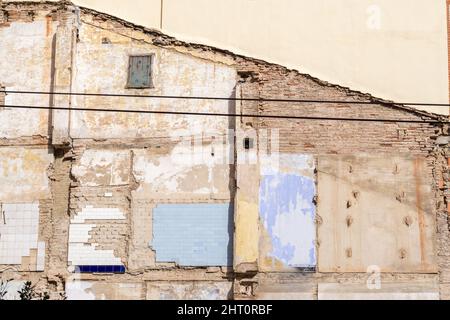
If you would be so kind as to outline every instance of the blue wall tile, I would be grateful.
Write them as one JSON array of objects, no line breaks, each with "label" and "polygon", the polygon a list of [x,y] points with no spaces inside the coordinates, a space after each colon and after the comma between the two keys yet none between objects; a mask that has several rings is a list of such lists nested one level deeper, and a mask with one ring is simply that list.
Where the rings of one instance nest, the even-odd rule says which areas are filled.
[{"label": "blue wall tile", "polygon": [[153,212],[153,237],[152,246],[156,253],[156,262],[173,262],[183,266],[227,266],[232,265],[233,211],[230,204],[168,204],[164,205],[158,205]]},{"label": "blue wall tile", "polygon": [[125,273],[125,266],[119,265],[114,266],[94,265],[84,265],[80,266],[76,266],[76,273]]}]

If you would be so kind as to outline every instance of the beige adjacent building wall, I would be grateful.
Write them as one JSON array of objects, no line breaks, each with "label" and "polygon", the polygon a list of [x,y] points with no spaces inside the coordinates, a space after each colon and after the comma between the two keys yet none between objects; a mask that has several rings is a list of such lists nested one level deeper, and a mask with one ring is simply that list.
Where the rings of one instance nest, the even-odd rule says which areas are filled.
[{"label": "beige adjacent building wall", "polygon": [[[125,1],[115,0],[74,0],[77,4],[94,8],[149,27],[161,28],[161,2],[163,3],[162,30],[181,39],[213,45],[287,66],[331,82],[346,86],[384,98],[402,102],[448,103],[449,96],[446,4],[444,0],[295,0],[135,0]],[[448,115],[448,107],[434,107],[426,110]]]},{"label": "beige adjacent building wall", "polygon": [[[449,99],[447,17],[446,0],[225,0],[73,0],[76,4],[112,14],[129,21],[149,27],[157,28],[180,39],[212,45],[287,66],[327,81],[345,86],[383,98],[403,102],[448,103]],[[448,114],[449,107],[423,107],[426,111]]]}]

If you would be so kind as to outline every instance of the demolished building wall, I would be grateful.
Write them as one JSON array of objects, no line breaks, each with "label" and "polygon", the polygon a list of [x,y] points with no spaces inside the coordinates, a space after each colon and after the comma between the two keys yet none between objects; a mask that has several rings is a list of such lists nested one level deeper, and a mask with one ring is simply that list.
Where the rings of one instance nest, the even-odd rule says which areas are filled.
[{"label": "demolished building wall", "polygon": [[[36,229],[10,230],[16,236],[25,238],[21,257],[0,254],[2,277],[11,276],[17,281],[33,280],[56,299],[63,293],[70,299],[228,299],[290,298],[313,299],[334,297],[343,290],[350,297],[368,294],[367,281],[373,266],[386,286],[379,295],[413,297],[424,291],[422,298],[449,298],[448,225],[448,149],[436,141],[449,133],[444,125],[413,122],[440,118],[320,81],[285,68],[200,45],[182,43],[170,37],[70,3],[44,3],[3,3],[0,16],[1,56],[6,57],[12,51],[23,50],[24,60],[12,59],[7,68],[0,69],[0,83],[8,90],[55,92],[51,95],[7,94],[0,124],[1,184],[0,199],[7,219],[0,229],[11,225],[10,217],[20,217]],[[162,98],[141,98],[136,95],[308,99],[355,101],[363,104],[308,104],[277,102]],[[180,116],[179,111],[193,112],[282,115],[316,117],[359,117],[385,121],[370,122],[244,117]],[[130,57],[150,57],[150,81],[142,88],[134,87],[130,79],[141,81],[131,69]],[[8,105],[33,105],[64,108],[69,110],[8,110]],[[127,95],[114,97],[56,94],[61,93],[107,93]],[[125,110],[129,112],[85,111],[76,108]],[[363,251],[376,245],[374,260]],[[150,114],[131,111],[172,112],[176,114]],[[11,252],[9,241],[5,242],[1,252]],[[277,154],[275,167],[270,155]]]},{"label": "demolished building wall", "polygon": [[[327,298],[340,298],[340,292],[347,292],[346,298],[370,297],[372,293],[367,284],[369,277],[361,275],[373,274],[390,288],[384,290],[380,297],[413,296],[419,291],[430,292],[430,288],[434,288],[428,297],[436,297],[440,290],[441,298],[448,297],[448,287],[442,274],[446,274],[448,243],[448,220],[447,197],[441,191],[448,192],[448,145],[440,145],[438,137],[448,135],[448,128],[424,123],[395,122],[391,119],[416,120],[429,119],[426,114],[412,112],[391,104],[365,104],[374,101],[372,97],[348,91],[344,88],[329,86],[307,77],[300,77],[294,72],[263,64],[243,62],[246,81],[241,83],[239,91],[243,97],[254,97],[314,100],[319,96],[330,101],[360,101],[361,104],[332,103],[326,104],[298,103],[270,102],[243,101],[239,107],[253,114],[281,115],[301,117],[327,117],[378,119],[381,121],[343,121],[296,119],[254,118],[239,125],[264,130],[277,128],[280,156],[286,154],[290,161],[297,158],[309,159],[309,172],[301,172],[306,162],[294,165],[299,172],[293,178],[291,170],[279,160],[279,171],[267,172],[265,163],[254,164],[260,168],[261,175],[246,175],[246,168],[242,170],[243,180],[252,179],[253,183],[246,181],[245,185],[261,185],[262,193],[252,204],[260,214],[260,241],[256,244],[269,260],[258,259],[258,269],[271,267],[267,272],[245,278],[245,283],[253,281],[256,296],[266,298],[282,296],[280,292],[290,292],[294,297]],[[312,272],[297,272],[292,262],[296,252],[309,252],[304,243],[314,241],[318,257]],[[317,234],[310,234],[308,224],[301,220],[308,216],[310,203],[315,203]],[[294,240],[309,235],[309,240],[298,244]],[[300,234],[293,240],[288,235],[291,229]],[[267,210],[274,196],[277,209]],[[303,190],[300,197],[294,196],[297,189]],[[266,211],[270,211],[277,216],[267,216]],[[283,236],[273,230],[284,230]],[[312,249],[310,261],[315,262]],[[311,176],[315,184],[307,182]],[[256,216],[252,224],[259,223]],[[243,209],[242,215],[250,213]]]}]

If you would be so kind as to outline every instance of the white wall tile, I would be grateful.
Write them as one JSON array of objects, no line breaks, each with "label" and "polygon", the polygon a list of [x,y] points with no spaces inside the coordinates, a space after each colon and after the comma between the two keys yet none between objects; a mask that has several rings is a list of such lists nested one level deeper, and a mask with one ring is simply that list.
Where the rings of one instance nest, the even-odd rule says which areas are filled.
[{"label": "white wall tile", "polygon": [[22,204],[2,204],[2,208],[5,216],[6,224],[0,224],[0,246],[2,254],[0,254],[0,264],[20,265],[23,256],[29,256],[30,249],[38,249],[39,203],[24,203]]}]

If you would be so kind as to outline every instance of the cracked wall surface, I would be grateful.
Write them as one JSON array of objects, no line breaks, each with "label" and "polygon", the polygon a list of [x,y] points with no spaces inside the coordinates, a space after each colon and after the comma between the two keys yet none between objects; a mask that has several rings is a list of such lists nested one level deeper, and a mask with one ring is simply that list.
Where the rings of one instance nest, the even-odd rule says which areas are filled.
[{"label": "cracked wall surface", "polygon": [[[8,209],[0,231],[0,276],[13,278],[15,285],[30,279],[57,300],[63,292],[71,299],[310,299],[391,297],[450,299],[448,174],[448,144],[437,141],[448,134],[448,128],[440,124],[394,122],[346,122],[342,121],[243,117],[219,117],[53,110],[17,110],[0,107],[0,206]],[[437,116],[397,105],[278,66],[210,47],[184,43],[168,36],[101,13],[65,3],[3,3],[0,12],[1,58],[19,49],[23,54],[0,70],[0,84],[8,90],[120,93],[135,95],[171,95],[255,98],[317,99],[370,102],[374,104],[303,104],[253,100],[243,101],[49,95],[5,95],[5,105],[14,104],[128,110],[178,111],[334,117],[356,117],[376,119],[443,120]],[[129,55],[154,54],[152,88],[126,89]],[[2,258],[10,259],[10,232],[24,241],[23,253],[3,265]],[[371,266],[378,265],[383,288],[375,292],[366,288],[372,274],[365,271]],[[269,140],[280,142],[275,161],[262,152],[268,147],[266,130],[272,130]],[[186,236],[195,264],[177,251]],[[179,236],[155,246],[165,231]],[[250,137],[254,143],[246,150],[244,140]],[[32,205],[33,210],[10,210]],[[178,213],[171,219],[166,215],[168,211]],[[370,256],[363,249],[372,247]],[[215,257],[213,247],[219,246]]]}]

